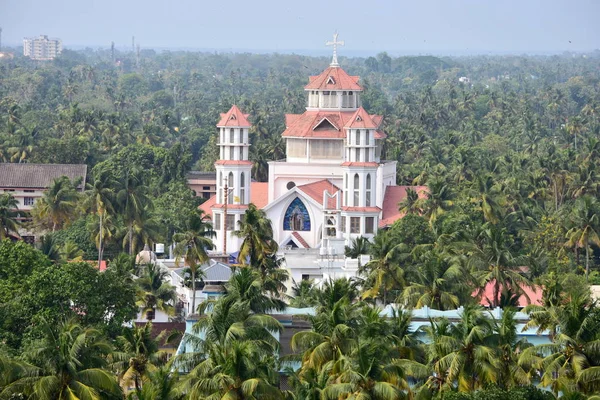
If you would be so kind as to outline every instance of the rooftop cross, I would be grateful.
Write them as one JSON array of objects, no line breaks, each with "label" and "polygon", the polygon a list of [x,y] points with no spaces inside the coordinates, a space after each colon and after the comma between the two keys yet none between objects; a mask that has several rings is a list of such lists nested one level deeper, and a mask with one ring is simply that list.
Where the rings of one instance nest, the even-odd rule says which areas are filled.
[{"label": "rooftop cross", "polygon": [[337,46],[339,45],[343,46],[344,45],[344,41],[338,41],[338,34],[336,31],[333,36],[333,41],[328,41],[326,42],[326,46],[333,46],[333,57],[330,66],[335,67],[339,66],[337,58]]}]

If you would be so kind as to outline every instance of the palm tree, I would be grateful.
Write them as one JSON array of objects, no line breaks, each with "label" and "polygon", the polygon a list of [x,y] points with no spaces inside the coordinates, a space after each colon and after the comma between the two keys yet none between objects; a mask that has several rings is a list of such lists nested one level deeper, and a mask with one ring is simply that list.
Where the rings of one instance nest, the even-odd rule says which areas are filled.
[{"label": "palm tree", "polygon": [[594,244],[600,247],[600,207],[596,198],[588,195],[585,195],[577,200],[573,212],[573,227],[567,233],[568,240],[567,245],[576,249],[581,248],[585,248],[586,265],[586,277],[588,277],[590,268],[589,261],[589,252],[590,244]]},{"label": "palm tree", "polygon": [[206,350],[206,358],[190,371],[184,382],[184,388],[191,398],[222,399],[240,400],[251,399],[260,399],[275,400],[282,399],[282,393],[276,386],[277,374],[275,367],[274,356],[263,349],[258,341],[242,340],[231,340],[224,346],[217,343],[211,343]]},{"label": "palm tree", "polygon": [[18,202],[13,196],[8,193],[0,195],[0,240],[3,240],[7,238],[12,234],[18,236],[18,228],[20,224],[17,219]]},{"label": "palm tree", "polygon": [[52,232],[73,220],[76,213],[76,209],[79,198],[79,195],[76,189],[76,183],[72,183],[66,175],[61,177],[56,178],[45,193],[42,198],[35,202],[32,212],[33,218],[43,225],[48,225],[52,227]]},{"label": "palm tree", "polygon": [[247,303],[252,311],[258,313],[264,313],[275,310],[283,311],[286,307],[285,302],[279,298],[269,295],[264,285],[264,281],[258,272],[248,267],[239,267],[231,277],[229,281],[224,285],[227,293],[226,297],[230,297],[244,303]]},{"label": "palm tree", "polygon": [[89,210],[97,214],[99,219],[98,250],[98,267],[99,269],[103,259],[104,244],[104,240],[106,236],[103,224],[105,219],[108,214],[114,212],[114,207],[113,205],[115,193],[114,189],[117,183],[111,171],[107,169],[102,169],[93,175],[93,179],[91,183],[87,184],[87,190],[85,193],[84,207]]},{"label": "palm tree", "polygon": [[404,272],[400,265],[401,262],[408,258],[408,250],[404,244],[397,244],[390,233],[386,231],[379,231],[370,247],[371,259],[365,266],[361,268],[360,273],[366,276],[362,298],[381,298],[384,305],[388,303],[388,296],[390,293],[395,294],[394,299],[397,294],[405,286]]},{"label": "palm tree", "polygon": [[150,321],[154,319],[156,309],[164,312],[168,315],[174,315],[175,311],[174,304],[177,300],[174,287],[166,282],[166,278],[170,272],[163,270],[160,266],[150,263],[143,266],[140,278],[136,280],[137,288],[137,302],[138,306],[142,307],[142,312],[146,312],[146,318]]},{"label": "palm tree", "polygon": [[106,358],[113,350],[111,344],[104,339],[99,331],[89,328],[85,328],[72,321],[53,326],[44,320],[41,326],[44,335],[42,340],[34,344],[27,350],[25,356],[32,362],[24,367],[27,371],[23,377],[16,379],[2,390],[0,396],[10,398],[14,394],[22,393],[33,399],[56,399],[61,400],[82,399],[99,400],[111,397],[122,397],[122,392],[113,374],[105,369],[107,362]]},{"label": "palm tree", "polygon": [[589,292],[585,293],[574,291],[564,298],[562,303],[545,307],[531,305],[525,308],[530,318],[524,329],[537,327],[538,332],[547,331],[553,343],[543,344],[528,348],[524,351],[519,359],[519,365],[528,370],[538,373],[541,377],[541,385],[550,387],[555,394],[562,392],[581,392],[590,394],[595,393],[600,389],[600,341],[598,337],[598,331],[600,327],[597,308],[593,307]]},{"label": "palm tree", "polygon": [[263,268],[267,257],[273,254],[277,251],[277,244],[273,239],[273,231],[271,222],[267,217],[265,212],[257,208],[254,204],[250,204],[244,215],[244,217],[240,223],[239,229],[233,232],[234,235],[244,239],[240,248],[238,258],[238,263],[242,265],[249,265],[257,269]]},{"label": "palm tree", "polygon": [[426,199],[423,199],[421,206],[425,216],[430,218],[430,221],[434,221],[441,215],[451,208],[454,203],[453,200],[454,196],[451,189],[447,184],[447,183],[440,179],[435,179],[430,182],[427,182],[428,189],[426,195]]},{"label": "palm tree", "polygon": [[146,380],[142,388],[130,394],[128,398],[132,400],[184,400],[187,396],[180,390],[179,383],[179,374],[176,368],[174,368],[174,362],[177,358],[172,358],[168,363],[151,371],[146,371]]},{"label": "palm tree", "polygon": [[399,203],[398,205],[400,213],[408,215],[413,214],[421,214],[422,211],[420,207],[419,196],[415,190],[411,188],[407,188],[406,193],[406,198]]},{"label": "palm tree", "polygon": [[290,301],[290,306],[293,307],[302,308],[315,306],[317,304],[316,293],[315,294],[316,288],[313,280],[309,279],[303,279],[297,283],[295,280],[293,281],[292,292],[293,292],[292,297]]},{"label": "palm tree", "polygon": [[139,171],[127,169],[116,195],[116,205],[122,216],[127,226],[127,230],[129,249],[129,254],[133,256],[134,250],[133,240],[134,228],[134,223],[139,220],[141,215],[147,207],[151,207],[151,203],[146,194],[145,188],[139,176]]},{"label": "palm tree", "polygon": [[446,383],[451,386],[456,385],[461,392],[471,392],[486,385],[497,381],[497,370],[499,361],[493,347],[487,345],[488,339],[493,332],[490,320],[484,316],[481,309],[471,306],[466,306],[463,311],[459,322],[450,326],[448,332],[436,338],[432,345],[441,350],[442,355],[433,367],[437,371],[447,371]]},{"label": "palm tree", "polygon": [[360,236],[355,238],[351,240],[350,246],[345,246],[345,253],[346,257],[350,257],[351,258],[356,259],[360,257],[360,255],[365,255],[369,253],[370,242],[367,238]]},{"label": "palm tree", "polygon": [[342,357],[333,367],[333,371],[339,371],[334,377],[332,382],[324,389],[322,399],[330,399],[351,398],[377,400],[390,400],[403,399],[407,396],[404,391],[409,391],[408,385],[404,377],[404,370],[399,366],[390,361],[388,348],[375,340],[360,340],[355,347],[350,355]]},{"label": "palm tree", "polygon": [[117,343],[124,353],[113,356],[123,360],[115,364],[119,372],[120,379],[125,386],[129,386],[133,383],[136,390],[140,389],[147,378],[149,373],[156,371],[158,367],[166,363],[167,359],[167,354],[159,349],[160,344],[164,342],[171,342],[180,333],[163,331],[156,337],[152,338],[152,323],[149,322],[142,326],[134,326],[131,328],[124,328],[121,336],[117,337]]},{"label": "palm tree", "polygon": [[473,250],[469,261],[476,269],[473,275],[479,286],[482,292],[488,284],[493,284],[493,295],[492,299],[488,299],[492,307],[496,307],[500,306],[500,298],[503,288],[509,288],[514,291],[519,291],[525,286],[531,286],[530,282],[525,276],[520,264],[521,258],[513,256],[511,240],[508,236],[506,229],[494,225],[486,224],[483,229],[478,239],[482,244]]},{"label": "palm tree", "polygon": [[461,285],[461,280],[465,275],[462,266],[450,257],[440,254],[436,251],[430,251],[420,256],[416,270],[413,275],[415,278],[404,290],[402,294],[402,300],[408,305],[419,309],[426,306],[439,310],[446,310],[458,308],[459,303],[459,298],[454,294],[458,286]]},{"label": "palm tree", "polygon": [[192,214],[187,222],[187,231],[175,234],[173,239],[176,244],[174,252],[176,257],[176,264],[182,258],[191,271],[192,287],[192,312],[196,311],[195,301],[196,299],[196,276],[199,266],[205,263],[209,260],[207,249],[215,248],[211,239],[215,234],[203,211],[199,210]]},{"label": "palm tree", "polygon": [[517,334],[517,322],[515,318],[515,310],[510,308],[504,308],[501,320],[493,319],[493,325],[494,333],[492,336],[492,341],[497,350],[499,362],[497,381],[498,386],[506,390],[512,387],[530,384],[530,377],[527,371],[518,363],[519,357],[523,351],[532,346],[524,339],[518,339]]}]

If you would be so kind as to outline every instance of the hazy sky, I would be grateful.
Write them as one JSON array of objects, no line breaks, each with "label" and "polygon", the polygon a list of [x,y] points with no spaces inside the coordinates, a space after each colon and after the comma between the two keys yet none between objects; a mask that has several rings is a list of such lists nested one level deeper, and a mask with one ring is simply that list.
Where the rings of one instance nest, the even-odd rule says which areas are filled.
[{"label": "hazy sky", "polygon": [[117,47],[130,46],[133,34],[143,48],[153,47],[252,50],[305,50],[322,52],[325,43],[336,29],[346,44],[340,54],[369,50],[407,53],[470,52],[486,51],[497,52],[557,52],[566,50],[585,51],[600,48],[600,0],[383,0],[230,0],[226,1],[184,0],[0,0],[0,25],[3,29],[2,40],[7,44],[20,44],[23,37],[44,34],[62,39],[64,47],[85,45],[108,47],[113,40]]}]

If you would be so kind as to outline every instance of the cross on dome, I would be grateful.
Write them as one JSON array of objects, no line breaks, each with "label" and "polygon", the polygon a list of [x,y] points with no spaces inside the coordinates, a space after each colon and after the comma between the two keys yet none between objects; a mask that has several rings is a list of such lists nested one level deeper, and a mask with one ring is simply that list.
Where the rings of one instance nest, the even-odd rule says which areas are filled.
[{"label": "cross on dome", "polygon": [[328,46],[333,46],[333,56],[332,61],[330,65],[332,67],[337,67],[339,66],[337,58],[337,45],[344,46],[344,41],[338,41],[338,34],[336,31],[333,36],[333,41],[327,41],[325,45]]}]

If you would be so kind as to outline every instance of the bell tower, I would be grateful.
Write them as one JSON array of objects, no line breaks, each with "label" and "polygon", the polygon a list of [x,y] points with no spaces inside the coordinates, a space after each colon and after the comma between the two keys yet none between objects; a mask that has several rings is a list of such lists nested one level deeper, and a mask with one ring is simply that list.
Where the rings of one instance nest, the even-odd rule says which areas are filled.
[{"label": "bell tower", "polygon": [[216,175],[216,204],[212,207],[213,219],[213,228],[217,234],[215,246],[218,251],[225,253],[230,249],[237,251],[241,245],[242,239],[234,236],[232,232],[238,229],[240,219],[245,212],[250,202],[250,187],[252,163],[248,160],[249,146],[249,130],[251,126],[248,120],[248,114],[243,114],[237,106],[233,105],[227,113],[221,115],[221,119],[217,125],[219,132],[219,160],[215,163]]}]

